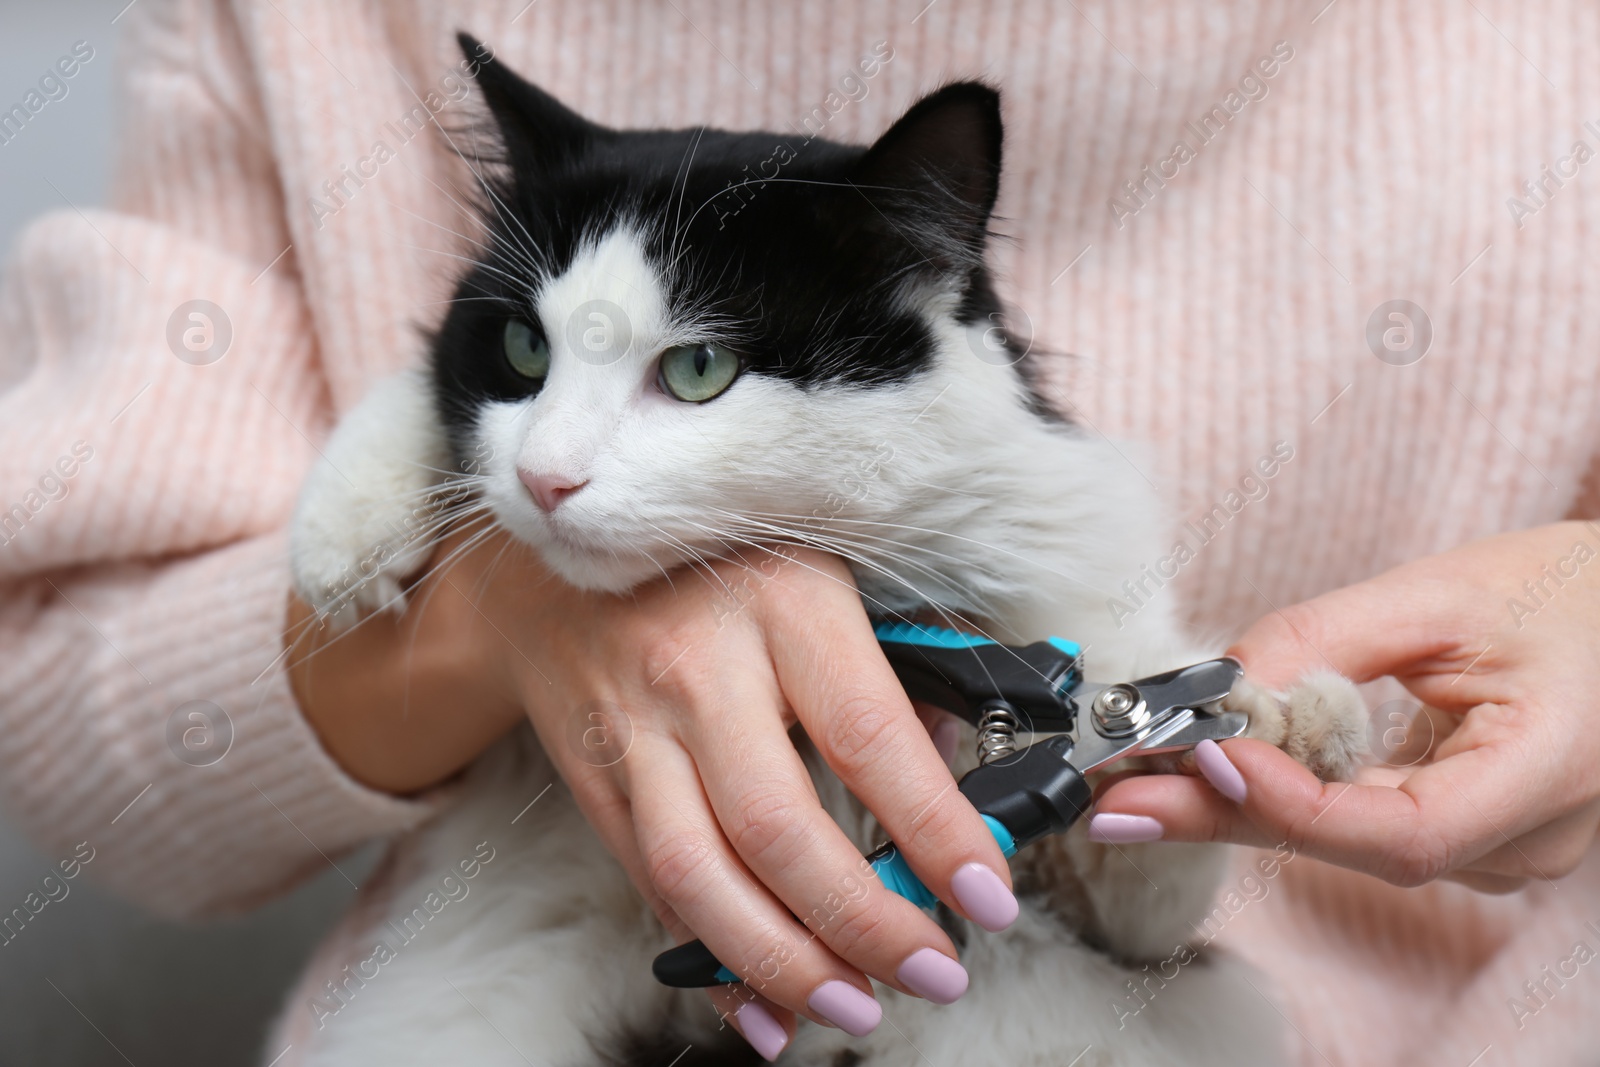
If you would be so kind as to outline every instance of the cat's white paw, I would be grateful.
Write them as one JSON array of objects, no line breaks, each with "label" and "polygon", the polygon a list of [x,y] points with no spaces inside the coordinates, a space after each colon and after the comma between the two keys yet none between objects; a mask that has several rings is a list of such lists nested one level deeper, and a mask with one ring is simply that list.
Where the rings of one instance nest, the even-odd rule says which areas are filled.
[{"label": "cat's white paw", "polygon": [[375,610],[403,608],[403,582],[425,563],[432,549],[441,502],[439,488],[449,457],[421,374],[409,372],[379,383],[341,422],[303,486],[290,529],[289,558],[294,590],[324,618],[340,628]]},{"label": "cat's white paw", "polygon": [[1223,705],[1226,709],[1246,712],[1251,720],[1247,735],[1277,746],[1325,780],[1348,780],[1366,749],[1367,706],[1355,684],[1338,673],[1325,671],[1307,675],[1283,693],[1273,693],[1241,676]]},{"label": "cat's white paw", "polygon": [[368,613],[385,609],[398,610],[404,607],[403,581],[419,569],[431,550],[431,539],[374,521],[373,501],[361,499],[361,493],[323,486],[302,495],[302,512],[298,512],[291,532],[290,551],[291,572],[296,592],[324,619],[340,630]]}]

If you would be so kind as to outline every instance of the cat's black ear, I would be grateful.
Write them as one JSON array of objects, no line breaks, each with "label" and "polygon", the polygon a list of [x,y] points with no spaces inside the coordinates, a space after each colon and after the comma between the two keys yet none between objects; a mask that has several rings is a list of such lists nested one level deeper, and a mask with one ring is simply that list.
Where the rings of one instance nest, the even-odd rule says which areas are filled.
[{"label": "cat's black ear", "polygon": [[959,82],[947,86],[920,100],[873,145],[857,167],[853,182],[865,191],[876,188],[915,193],[925,206],[939,211],[941,200],[952,215],[981,229],[987,224],[998,194],[1003,134],[999,92],[979,82]]},{"label": "cat's black ear", "polygon": [[595,136],[604,132],[604,128],[587,120],[544,91],[517,75],[497,59],[489,48],[467,33],[457,34],[458,42],[501,133],[509,162],[518,174],[539,173],[577,157]]}]

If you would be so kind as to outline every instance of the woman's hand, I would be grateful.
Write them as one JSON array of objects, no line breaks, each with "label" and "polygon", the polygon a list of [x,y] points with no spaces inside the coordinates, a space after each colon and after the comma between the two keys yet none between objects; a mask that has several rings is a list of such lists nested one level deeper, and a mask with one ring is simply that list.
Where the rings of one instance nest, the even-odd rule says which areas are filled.
[{"label": "woman's hand", "polygon": [[[872,877],[856,848],[823,809],[787,730],[797,720],[841,780],[880,820],[926,885],[961,914],[994,931],[1017,916],[1006,862],[980,818],[964,797],[878,648],[847,568],[832,556],[791,548],[755,561],[680,572],[621,597],[580,592],[549,576],[523,547],[495,539],[419,582],[404,620],[373,619],[325,648],[329,654],[373,623],[394,635],[371,640],[402,646],[410,629],[446,651],[422,653],[423,684],[443,720],[472,708],[484,709],[463,728],[472,744],[451,742],[448,759],[427,756],[441,731],[407,726],[422,742],[394,739],[395,714],[311,710],[324,677],[363,673],[308,659],[318,681],[296,687],[331,751],[364,780],[393,789],[419,788],[446,777],[502,731],[522,708],[593,826],[676,937],[698,936],[747,983],[712,993],[761,1053],[773,1058],[792,1032],[790,1009],[861,1035],[882,1017],[865,976],[942,1003],[958,998],[967,984],[953,945],[937,923]],[[451,652],[467,656],[453,688],[444,681]],[[433,716],[413,692],[407,722]],[[343,696],[353,697],[361,684],[344,680]]]},{"label": "woman's hand", "polygon": [[[1217,787],[1175,776],[1124,777],[1098,797],[1096,818],[1113,813],[1156,821],[1163,840],[1236,842],[1271,847],[1284,842],[1304,853],[1410,887],[1446,876],[1483,890],[1510,891],[1531,877],[1552,879],[1573,871],[1588,849],[1600,823],[1600,724],[1595,701],[1600,689],[1600,525],[1569,522],[1492,538],[1414,562],[1261,619],[1231,650],[1256,682],[1282,689],[1309,671],[1335,669],[1359,682],[1391,674],[1437,713],[1417,718],[1403,767],[1381,765],[1363,770],[1356,784],[1322,782],[1269,744],[1241,739],[1200,754],[1196,762]],[[1124,819],[1101,824],[1115,834],[1137,825]],[[1413,747],[1435,742],[1426,760],[1416,760]],[[1374,725],[1375,736],[1394,727],[1386,722]]]}]

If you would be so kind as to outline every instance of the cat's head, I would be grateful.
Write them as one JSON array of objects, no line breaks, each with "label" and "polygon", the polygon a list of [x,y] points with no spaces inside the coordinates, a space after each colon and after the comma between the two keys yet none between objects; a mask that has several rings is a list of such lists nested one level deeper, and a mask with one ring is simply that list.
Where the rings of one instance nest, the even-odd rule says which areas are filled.
[{"label": "cat's head", "polygon": [[[434,341],[433,370],[438,404],[458,459],[480,473],[478,488],[500,524],[536,547],[555,570],[582,587],[621,590],[690,559],[712,557],[751,543],[805,539],[794,533],[837,515],[845,485],[861,481],[863,464],[924,442],[907,441],[940,359],[975,359],[970,349],[952,355],[949,340],[971,327],[992,329],[998,307],[983,258],[1000,174],[1002,131],[998,93],[972,81],[949,85],[918,102],[871,146],[849,146],[792,133],[736,133],[708,129],[621,131],[591,123],[492,59],[480,60],[477,80],[493,116],[500,158],[482,187],[487,239]],[[482,47],[464,36],[461,45],[477,61]]]}]

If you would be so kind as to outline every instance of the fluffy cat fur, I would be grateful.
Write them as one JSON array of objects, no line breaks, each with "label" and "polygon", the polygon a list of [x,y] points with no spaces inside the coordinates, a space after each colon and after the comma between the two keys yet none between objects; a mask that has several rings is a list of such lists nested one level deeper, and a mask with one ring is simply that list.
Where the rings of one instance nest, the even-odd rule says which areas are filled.
[{"label": "fluffy cat fur", "polygon": [[[342,422],[306,485],[292,526],[291,563],[298,592],[328,616],[346,621],[397,601],[443,519],[474,507],[535,548],[558,574],[580,587],[620,591],[678,567],[775,542],[817,544],[846,558],[874,615],[954,613],[1011,642],[1063,634],[1085,645],[1090,677],[1125,680],[1204,658],[1160,600],[1116,625],[1105,594],[1159,552],[1160,508],[1114,448],[1048,412],[1032,388],[1032,358],[993,359],[998,302],[983,258],[999,180],[1002,136],[998,94],[979,83],[954,83],[922,100],[869,149],[812,139],[759,181],[747,177],[784,136],[709,130],[619,132],[590,123],[491,59],[477,76],[504,151],[483,173],[485,241],[434,341],[430,366],[381,384]],[[394,922],[412,914],[439,876],[487,840],[497,859],[375,977],[346,981],[305,1054],[308,1065],[497,1064],[580,1065],[756,1062],[701,994],[657,986],[649,962],[671,942],[587,825],[527,729],[488,752],[465,777],[458,804],[392,849],[386,867]],[[1089,842],[1081,825],[1014,860],[1023,914],[1004,934],[987,934],[942,911],[972,979],[965,999],[943,1008],[880,987],[885,1023],[864,1040],[805,1022],[782,1060],[800,1065],[907,1067],[923,1062],[1003,1065],[1267,1063],[1280,1060],[1281,1021],[1232,959],[1203,951],[1133,1019],[1117,1009],[1144,963],[1170,957],[1210,906],[1225,856],[1219,847],[1159,843],[1113,847]],[[1348,681],[1316,677],[1282,699],[1245,685],[1234,696],[1258,734],[1325,774],[1348,772],[1365,713]],[[658,388],[656,362],[669,346],[708,343],[738,352],[744,369],[724,394],[700,404],[676,401]],[[881,843],[881,831],[797,734],[826,808],[864,852]],[[549,345],[549,376],[534,384],[510,369],[502,350],[507,318],[524,322]],[[572,325],[589,326],[594,309],[627,320],[604,360],[578,349]],[[550,512],[536,507],[517,470],[578,488]],[[975,763],[967,728],[956,775]],[[549,783],[534,817],[512,819]]]}]

